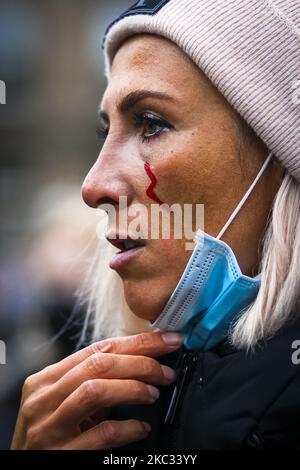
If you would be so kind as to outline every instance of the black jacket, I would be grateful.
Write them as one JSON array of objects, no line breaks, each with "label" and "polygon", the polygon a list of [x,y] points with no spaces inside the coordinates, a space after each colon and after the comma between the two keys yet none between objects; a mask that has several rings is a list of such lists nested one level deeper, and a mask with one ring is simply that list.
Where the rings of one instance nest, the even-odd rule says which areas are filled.
[{"label": "black jacket", "polygon": [[180,450],[229,449],[300,449],[300,365],[291,359],[296,350],[292,348],[293,341],[300,340],[300,321],[285,327],[269,340],[261,343],[252,354],[244,351],[233,349],[226,341],[208,353],[195,350],[189,351],[183,346],[180,350],[158,358],[159,362],[175,368],[178,372],[177,382],[168,387],[159,387],[161,395],[154,405],[124,405],[112,409],[111,419],[138,419],[149,422],[153,428],[147,439],[121,447],[124,449]]}]

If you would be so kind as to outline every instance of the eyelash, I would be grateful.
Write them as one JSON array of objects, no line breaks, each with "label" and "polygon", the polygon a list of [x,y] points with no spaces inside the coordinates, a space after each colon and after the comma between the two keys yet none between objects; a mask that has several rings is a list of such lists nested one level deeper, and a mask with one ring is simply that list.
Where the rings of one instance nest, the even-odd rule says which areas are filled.
[{"label": "eyelash", "polygon": [[[150,135],[146,136],[142,134],[141,137],[143,143],[147,143],[154,139],[159,137],[166,129],[169,131],[174,127],[163,120],[156,117],[152,117],[146,114],[134,114],[134,123],[137,127],[157,126],[161,128],[158,132],[154,132]],[[105,140],[107,136],[109,131],[103,127],[99,126],[96,130],[97,134],[100,138]]]}]

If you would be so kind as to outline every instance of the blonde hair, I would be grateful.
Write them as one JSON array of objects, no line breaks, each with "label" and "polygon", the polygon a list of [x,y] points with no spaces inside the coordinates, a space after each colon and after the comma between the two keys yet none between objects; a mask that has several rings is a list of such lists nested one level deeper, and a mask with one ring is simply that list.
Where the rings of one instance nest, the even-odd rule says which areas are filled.
[{"label": "blonde hair", "polygon": [[286,174],[274,200],[271,216],[267,227],[262,245],[262,254],[260,263],[261,279],[261,286],[258,295],[253,304],[244,311],[233,327],[231,333],[231,343],[237,347],[252,349],[260,339],[270,338],[284,325],[300,314],[300,185],[292,176]]},{"label": "blonde hair", "polygon": [[[271,214],[268,221],[262,245],[260,266],[261,278],[261,287],[254,303],[243,312],[231,330],[230,337],[232,344],[239,348],[252,349],[258,341],[272,336],[284,325],[295,317],[300,311],[300,185],[290,174],[286,174],[274,200]],[[92,262],[84,285],[79,297],[80,303],[86,305],[86,314],[80,344],[86,343],[88,337],[93,341],[116,336],[124,336],[146,331],[155,331],[150,322],[139,318],[132,313],[125,301],[122,282],[119,276],[108,267],[109,260],[116,251],[105,239],[101,239],[95,257]]]}]

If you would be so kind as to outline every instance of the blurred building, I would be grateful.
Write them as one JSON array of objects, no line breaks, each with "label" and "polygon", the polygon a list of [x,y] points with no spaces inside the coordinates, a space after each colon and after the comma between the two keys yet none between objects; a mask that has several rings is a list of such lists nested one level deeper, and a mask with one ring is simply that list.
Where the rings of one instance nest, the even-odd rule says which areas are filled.
[{"label": "blurred building", "polygon": [[0,365],[0,450],[9,447],[19,402],[21,385],[26,376],[59,359],[73,350],[76,343],[76,333],[81,326],[68,322],[74,305],[74,293],[80,284],[94,233],[95,216],[81,201],[80,189],[83,178],[99,153],[100,143],[96,138],[97,108],[105,88],[101,42],[106,25],[133,2],[128,0],[115,0],[111,2],[100,0],[52,0],[48,3],[29,0],[0,0],[0,79],[6,83],[6,105],[0,105],[0,216],[0,340],[5,341],[7,348],[7,365]]}]

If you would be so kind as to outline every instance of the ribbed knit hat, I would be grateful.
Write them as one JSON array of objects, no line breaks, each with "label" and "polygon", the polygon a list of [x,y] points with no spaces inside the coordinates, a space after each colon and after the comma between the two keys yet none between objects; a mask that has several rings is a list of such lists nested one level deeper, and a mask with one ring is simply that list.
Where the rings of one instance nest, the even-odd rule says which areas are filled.
[{"label": "ribbed knit hat", "polygon": [[105,75],[109,79],[112,61],[118,49],[127,38],[138,33],[149,33],[162,36],[174,42],[195,62],[229,102],[240,114],[293,176],[300,182],[300,0],[140,0],[108,26],[102,44],[105,60]]}]

